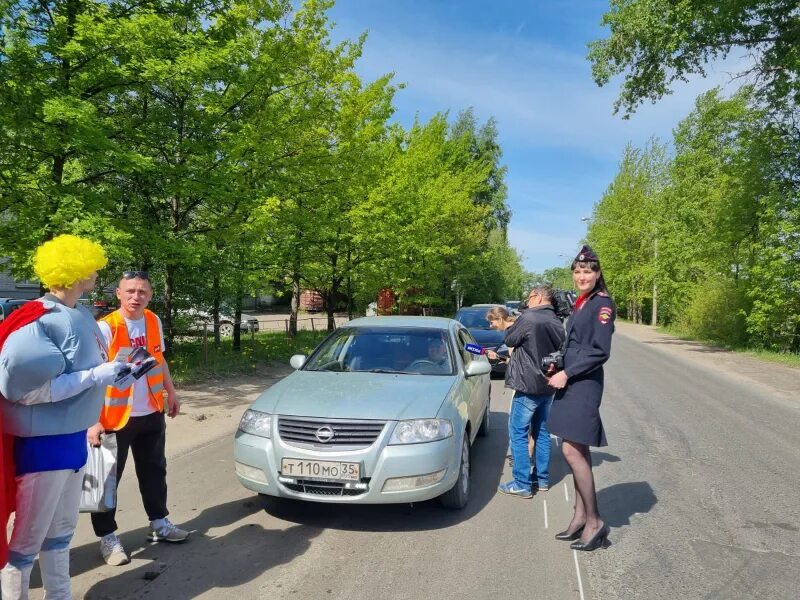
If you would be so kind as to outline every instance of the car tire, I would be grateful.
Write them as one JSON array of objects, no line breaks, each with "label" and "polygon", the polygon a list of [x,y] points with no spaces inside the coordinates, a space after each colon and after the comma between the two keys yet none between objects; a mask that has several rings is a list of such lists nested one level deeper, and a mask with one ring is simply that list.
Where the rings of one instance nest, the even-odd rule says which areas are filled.
[{"label": "car tire", "polygon": [[465,432],[462,442],[461,449],[461,457],[459,465],[459,474],[455,484],[449,491],[440,496],[440,502],[445,508],[454,509],[463,509],[468,504],[470,489],[470,471],[471,467],[470,458],[470,446],[467,432]]},{"label": "car tire", "polygon": [[478,431],[478,436],[483,437],[488,437],[490,432],[490,398],[487,398],[487,402],[486,407],[480,427]]},{"label": "car tire", "polygon": [[234,333],[234,325],[231,323],[224,322],[219,324],[219,330],[220,336],[225,337],[232,337]]}]

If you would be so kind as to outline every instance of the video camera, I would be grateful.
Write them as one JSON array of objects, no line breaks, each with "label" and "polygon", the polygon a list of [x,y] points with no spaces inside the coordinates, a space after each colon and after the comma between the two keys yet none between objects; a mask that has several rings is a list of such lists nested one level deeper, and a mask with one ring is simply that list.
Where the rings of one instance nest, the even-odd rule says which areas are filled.
[{"label": "video camera", "polygon": [[556,314],[563,322],[571,315],[576,300],[576,296],[574,292],[560,289],[554,289],[551,300],[553,306]]}]

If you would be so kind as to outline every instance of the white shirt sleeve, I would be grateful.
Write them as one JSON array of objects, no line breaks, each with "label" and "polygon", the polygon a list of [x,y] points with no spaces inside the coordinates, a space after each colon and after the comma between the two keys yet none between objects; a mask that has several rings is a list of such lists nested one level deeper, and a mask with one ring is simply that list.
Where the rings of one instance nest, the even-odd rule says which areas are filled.
[{"label": "white shirt sleeve", "polygon": [[97,324],[106,342],[106,346],[110,346],[111,340],[111,331],[110,326],[107,322],[103,321],[98,321]]}]

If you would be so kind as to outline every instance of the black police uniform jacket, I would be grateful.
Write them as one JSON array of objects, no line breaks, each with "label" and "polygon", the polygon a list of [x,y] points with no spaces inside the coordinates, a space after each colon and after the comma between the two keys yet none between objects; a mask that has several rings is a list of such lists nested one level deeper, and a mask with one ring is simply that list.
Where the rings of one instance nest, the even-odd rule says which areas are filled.
[{"label": "black police uniform jacket", "polygon": [[607,442],[599,411],[602,397],[604,381],[603,364],[610,358],[611,341],[617,309],[606,292],[596,291],[591,294],[567,321],[567,338],[564,354],[564,370],[568,377],[567,386],[556,393],[548,423],[551,433],[567,440],[592,446],[606,446]]}]

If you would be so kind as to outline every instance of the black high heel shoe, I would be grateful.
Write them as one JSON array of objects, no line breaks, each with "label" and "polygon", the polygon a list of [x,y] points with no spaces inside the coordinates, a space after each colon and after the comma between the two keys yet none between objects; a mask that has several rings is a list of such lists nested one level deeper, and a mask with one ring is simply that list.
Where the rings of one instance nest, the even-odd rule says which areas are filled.
[{"label": "black high heel shoe", "polygon": [[562,541],[571,541],[579,539],[580,536],[585,526],[585,523],[573,532],[569,533],[567,529],[555,535],[555,539]]},{"label": "black high heel shoe", "polygon": [[590,540],[585,543],[578,541],[573,542],[570,546],[571,549],[583,551],[593,551],[600,547],[605,548],[609,547],[611,543],[608,539],[609,529],[607,525],[604,525]]}]

